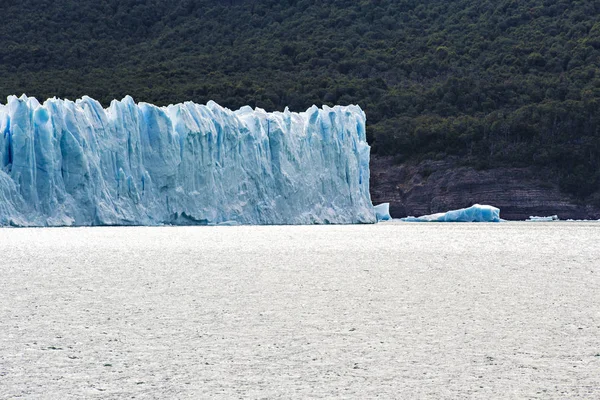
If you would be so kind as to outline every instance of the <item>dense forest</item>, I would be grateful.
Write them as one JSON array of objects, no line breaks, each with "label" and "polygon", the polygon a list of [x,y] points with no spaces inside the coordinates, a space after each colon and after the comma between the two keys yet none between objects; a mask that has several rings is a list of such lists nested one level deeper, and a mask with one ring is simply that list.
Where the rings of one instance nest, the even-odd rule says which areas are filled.
[{"label": "dense forest", "polygon": [[87,94],[106,104],[129,93],[138,101],[166,104],[188,100],[203,103],[211,99],[232,109],[247,104],[271,110],[303,110],[313,104],[359,104],[367,113],[369,139],[376,153],[395,156],[397,162],[458,156],[466,165],[487,168],[503,165],[553,167],[561,189],[584,200],[599,190],[600,174],[600,0],[262,0],[61,0],[3,0],[0,4],[0,96],[25,93],[42,99],[55,96],[74,99]]}]

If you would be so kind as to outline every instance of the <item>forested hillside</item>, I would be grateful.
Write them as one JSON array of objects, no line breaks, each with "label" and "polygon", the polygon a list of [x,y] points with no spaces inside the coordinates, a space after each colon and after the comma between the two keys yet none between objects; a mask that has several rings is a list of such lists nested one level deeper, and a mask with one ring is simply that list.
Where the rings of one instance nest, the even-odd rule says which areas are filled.
[{"label": "forested hillside", "polygon": [[600,0],[578,0],[328,0],[171,0],[3,0],[0,4],[0,97],[23,93],[43,99],[55,96],[72,99],[88,94],[107,105],[111,99],[130,94],[137,100],[165,104],[190,100],[202,103],[212,99],[232,109],[246,104],[279,111],[288,106],[297,112],[315,104],[359,104],[367,113],[369,138],[376,153],[396,156],[397,162],[458,156],[467,165],[486,168],[502,165],[553,167],[561,190],[589,200],[600,184]]}]

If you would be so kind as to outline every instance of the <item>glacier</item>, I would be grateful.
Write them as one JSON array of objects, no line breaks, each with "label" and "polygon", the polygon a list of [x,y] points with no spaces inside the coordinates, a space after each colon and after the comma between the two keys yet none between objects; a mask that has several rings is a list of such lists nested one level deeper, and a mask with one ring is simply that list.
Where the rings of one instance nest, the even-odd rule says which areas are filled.
[{"label": "glacier", "polygon": [[312,224],[376,223],[376,215],[369,193],[369,146],[366,141],[364,112],[358,106],[312,107],[305,112],[295,113],[289,111],[268,113],[262,109],[246,106],[234,112],[211,101],[204,105],[189,102],[161,107],[142,102],[136,103],[129,95],[120,101],[114,100],[107,109],[89,96],[75,101],[52,98],[41,104],[36,98],[9,96],[6,104],[0,106],[0,226],[25,226],[159,225]]},{"label": "glacier", "polygon": [[498,208],[488,205],[482,205],[476,204],[471,207],[439,213],[417,217],[409,216],[411,217],[401,218],[401,221],[410,222],[501,222],[500,211]]}]

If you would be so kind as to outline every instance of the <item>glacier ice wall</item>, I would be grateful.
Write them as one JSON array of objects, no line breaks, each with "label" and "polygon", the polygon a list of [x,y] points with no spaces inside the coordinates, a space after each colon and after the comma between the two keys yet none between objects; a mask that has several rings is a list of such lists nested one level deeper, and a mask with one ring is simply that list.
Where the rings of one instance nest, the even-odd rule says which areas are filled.
[{"label": "glacier ice wall", "polygon": [[136,104],[131,97],[112,102],[107,110],[88,96],[76,101],[50,99],[41,104],[34,98],[10,96],[6,105],[0,105],[0,225],[30,226],[204,224],[234,223],[247,224],[374,223],[376,219],[369,193],[369,149],[365,134],[365,115],[358,106],[311,108],[302,113],[282,112],[267,113],[263,110],[244,107],[234,112],[211,102],[203,106],[190,102],[162,107],[144,103]]}]

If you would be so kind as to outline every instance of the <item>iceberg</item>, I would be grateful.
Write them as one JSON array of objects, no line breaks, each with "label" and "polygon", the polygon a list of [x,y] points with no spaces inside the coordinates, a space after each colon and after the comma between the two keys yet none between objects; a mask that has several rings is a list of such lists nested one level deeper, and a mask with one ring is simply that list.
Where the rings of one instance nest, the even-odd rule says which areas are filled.
[{"label": "iceberg", "polygon": [[409,216],[411,217],[401,218],[401,221],[410,222],[500,222],[500,211],[498,208],[488,205],[482,205],[476,204],[470,207],[451,211],[418,217]]},{"label": "iceberg", "polygon": [[392,219],[389,212],[389,203],[383,203],[374,207],[377,221],[388,221],[392,220]]},{"label": "iceberg", "polygon": [[528,222],[546,222],[559,221],[559,217],[557,215],[553,215],[551,216],[542,217],[538,216],[530,216],[529,219],[525,220]]},{"label": "iceberg", "polygon": [[213,102],[203,105],[188,102],[162,107],[136,102],[128,96],[106,108],[89,96],[73,101],[52,98],[42,103],[24,95],[19,98],[10,96],[6,105],[0,104],[0,226],[35,226],[152,225],[174,224],[189,225],[375,223],[377,218],[369,194],[369,147],[366,141],[364,112],[358,106],[312,107],[305,112],[295,113],[289,111],[268,113],[262,109],[245,106],[234,112]]}]

